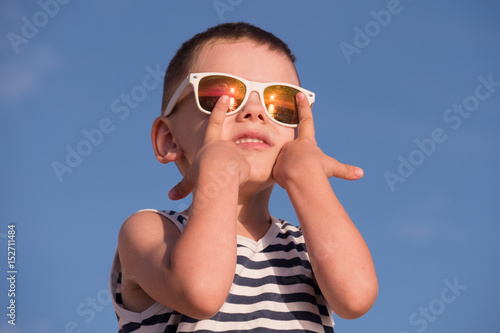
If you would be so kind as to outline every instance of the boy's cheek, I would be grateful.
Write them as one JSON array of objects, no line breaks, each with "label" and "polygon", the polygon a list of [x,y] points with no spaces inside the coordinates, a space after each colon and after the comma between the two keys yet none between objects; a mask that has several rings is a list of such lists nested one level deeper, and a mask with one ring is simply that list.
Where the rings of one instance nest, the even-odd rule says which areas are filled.
[{"label": "boy's cheek", "polygon": [[292,128],[279,125],[280,127],[278,132],[281,138],[287,142],[292,141],[298,137],[298,127]]},{"label": "boy's cheek", "polygon": [[291,141],[295,140],[298,136],[298,128],[286,128],[287,131],[283,132],[285,133],[280,133],[280,137],[282,138],[284,144]]}]

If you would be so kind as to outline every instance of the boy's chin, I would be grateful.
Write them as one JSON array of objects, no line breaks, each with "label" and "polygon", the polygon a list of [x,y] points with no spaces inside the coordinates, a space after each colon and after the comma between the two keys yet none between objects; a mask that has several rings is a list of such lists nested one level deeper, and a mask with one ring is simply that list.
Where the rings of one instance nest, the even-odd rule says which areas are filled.
[{"label": "boy's chin", "polygon": [[251,191],[259,192],[273,186],[276,182],[272,176],[271,172],[265,172],[259,173],[251,171],[250,175],[247,181],[243,186],[243,188],[244,188]]},{"label": "boy's chin", "polygon": [[253,186],[266,188],[275,184],[275,181],[272,175],[274,165],[274,161],[271,163],[266,163],[266,162],[262,156],[260,159],[258,158],[247,159],[250,165],[250,174],[247,183],[251,183]]},{"label": "boy's chin", "polygon": [[249,182],[251,180],[254,182],[259,183],[257,182],[266,183],[270,181],[268,180],[274,180],[272,176],[272,167],[262,166],[251,166],[249,178]]}]

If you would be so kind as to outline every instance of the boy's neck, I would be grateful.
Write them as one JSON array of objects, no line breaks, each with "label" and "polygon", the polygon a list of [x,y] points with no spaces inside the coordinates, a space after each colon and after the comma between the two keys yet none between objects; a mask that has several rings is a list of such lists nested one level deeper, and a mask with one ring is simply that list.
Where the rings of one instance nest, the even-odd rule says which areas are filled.
[{"label": "boy's neck", "polygon": [[[253,195],[245,195],[240,192],[237,209],[237,234],[244,237],[257,241],[263,237],[266,234],[270,227],[272,222],[268,207],[270,198],[272,192],[273,186],[271,186]],[[191,212],[191,205],[186,210],[182,212],[184,215],[189,216]]]},{"label": "boy's neck", "polygon": [[244,195],[240,192],[237,210],[237,234],[256,241],[262,238],[267,232],[271,224],[271,218],[268,207],[271,194],[273,187],[271,186],[253,195]]}]

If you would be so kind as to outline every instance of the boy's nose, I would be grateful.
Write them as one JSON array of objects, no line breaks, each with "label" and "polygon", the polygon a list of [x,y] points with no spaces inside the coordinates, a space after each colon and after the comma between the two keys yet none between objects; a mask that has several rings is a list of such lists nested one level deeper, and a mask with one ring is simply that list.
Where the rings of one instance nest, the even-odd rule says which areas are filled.
[{"label": "boy's nose", "polygon": [[237,118],[238,121],[248,120],[253,121],[258,121],[264,123],[268,120],[265,114],[265,109],[264,109],[258,93],[254,91],[249,94],[250,95],[246,103],[238,113]]}]

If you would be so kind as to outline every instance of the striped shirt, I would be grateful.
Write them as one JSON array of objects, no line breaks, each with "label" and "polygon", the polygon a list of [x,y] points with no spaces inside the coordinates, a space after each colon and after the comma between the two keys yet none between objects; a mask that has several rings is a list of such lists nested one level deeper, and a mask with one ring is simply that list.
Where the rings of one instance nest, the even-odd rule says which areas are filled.
[{"label": "striped shirt", "polygon": [[[333,332],[333,324],[332,311],[326,302],[315,280],[300,228],[294,226],[285,221],[272,217],[272,224],[266,235],[257,242],[239,235],[237,241],[237,264],[233,283],[228,297],[219,312],[211,319],[197,320],[179,313],[157,302],[140,314],[124,309],[121,299],[121,267],[118,253],[115,254],[111,274],[110,282],[113,304],[118,320],[119,333],[182,332],[280,332],[284,333],[299,332]],[[155,211],[171,220],[182,233],[187,220],[186,216],[172,211]]]}]

